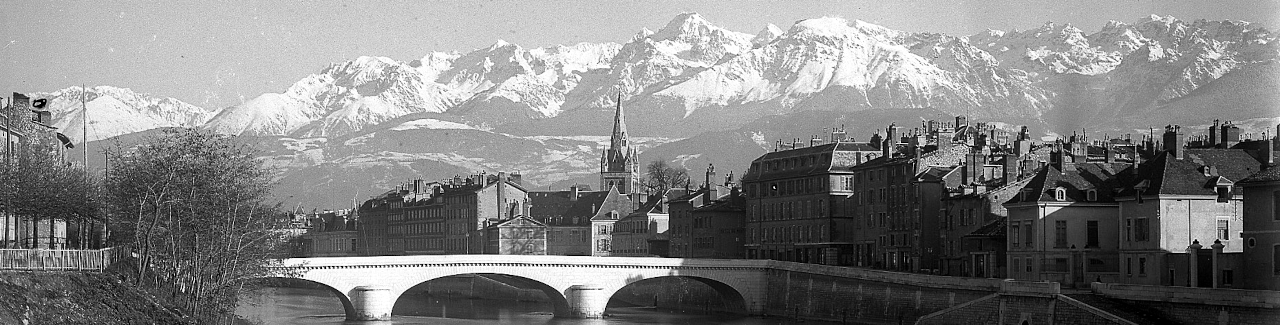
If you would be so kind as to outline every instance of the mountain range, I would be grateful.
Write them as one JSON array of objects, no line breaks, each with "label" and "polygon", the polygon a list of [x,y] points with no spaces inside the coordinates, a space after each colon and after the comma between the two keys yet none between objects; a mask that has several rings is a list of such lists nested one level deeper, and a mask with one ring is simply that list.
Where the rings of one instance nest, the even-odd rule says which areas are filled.
[{"label": "mountain range", "polygon": [[[684,166],[697,175],[711,162],[721,170],[744,171],[750,160],[771,149],[775,139],[808,138],[842,125],[858,140],[889,123],[914,126],[921,120],[969,116],[969,120],[1024,125],[1045,136],[1084,130],[1117,134],[1168,124],[1203,125],[1216,118],[1265,129],[1280,113],[1279,47],[1271,31],[1242,21],[1187,21],[1153,15],[1130,23],[1110,22],[1094,33],[1066,24],[1049,23],[1028,30],[990,31],[964,36],[900,31],[861,21],[827,17],[798,21],[785,30],[771,24],[754,33],[728,31],[691,12],[678,16],[658,31],[642,30],[623,42],[528,48],[502,41],[470,52],[433,52],[405,62],[383,57],[361,57],[328,66],[278,93],[268,93],[228,108],[211,109],[104,85],[83,90],[89,114],[89,140],[126,139],[159,127],[194,126],[255,139],[281,182],[276,194],[288,205],[342,207],[412,178],[435,179],[480,171],[522,171],[530,188],[557,188],[574,183],[593,184],[599,153],[606,144],[615,105],[625,107],[630,134],[640,138],[642,160],[663,159]],[[80,88],[32,95],[54,98],[55,124],[74,139],[80,139]]]}]

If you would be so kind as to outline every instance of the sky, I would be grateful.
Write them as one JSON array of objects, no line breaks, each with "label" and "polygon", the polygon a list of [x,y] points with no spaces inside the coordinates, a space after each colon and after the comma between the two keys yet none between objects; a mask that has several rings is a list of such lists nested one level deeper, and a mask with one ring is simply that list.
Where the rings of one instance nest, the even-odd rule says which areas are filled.
[{"label": "sky", "polygon": [[1152,14],[1170,15],[1183,20],[1245,20],[1273,30],[1280,25],[1280,0],[1174,1],[1132,0],[1046,1],[991,0],[979,1],[775,1],[753,0],[725,1],[450,1],[38,1],[0,0],[0,94],[57,90],[78,85],[110,85],[159,96],[172,97],[203,107],[227,107],[269,92],[282,92],[295,82],[332,64],[363,56],[383,56],[402,61],[414,60],[434,51],[468,51],[489,46],[500,39],[528,48],[587,42],[624,42],[644,28],[658,30],[681,12],[697,12],[713,24],[734,31],[755,34],[771,22],[785,30],[798,20],[830,16],[861,20],[904,31],[969,35],[989,29],[1031,29],[1048,22],[1069,23],[1089,33],[1099,30],[1109,19],[1131,23]]}]

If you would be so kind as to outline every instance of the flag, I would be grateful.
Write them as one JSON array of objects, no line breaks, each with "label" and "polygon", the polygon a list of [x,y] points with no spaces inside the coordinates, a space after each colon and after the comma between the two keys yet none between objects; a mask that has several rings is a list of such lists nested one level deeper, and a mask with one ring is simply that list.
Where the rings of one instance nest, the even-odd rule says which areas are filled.
[{"label": "flag", "polygon": [[60,132],[56,134],[57,138],[59,139],[66,148],[74,148],[74,144],[71,142],[70,138]]}]

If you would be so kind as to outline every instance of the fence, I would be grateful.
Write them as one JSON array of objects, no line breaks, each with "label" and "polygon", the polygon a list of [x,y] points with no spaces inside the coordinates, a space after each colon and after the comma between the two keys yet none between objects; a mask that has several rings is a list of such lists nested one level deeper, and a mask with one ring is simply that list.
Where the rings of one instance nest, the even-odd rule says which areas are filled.
[{"label": "fence", "polygon": [[118,246],[109,248],[96,250],[60,250],[38,249],[0,249],[0,270],[102,270],[117,261],[130,257],[132,253],[131,246]]}]

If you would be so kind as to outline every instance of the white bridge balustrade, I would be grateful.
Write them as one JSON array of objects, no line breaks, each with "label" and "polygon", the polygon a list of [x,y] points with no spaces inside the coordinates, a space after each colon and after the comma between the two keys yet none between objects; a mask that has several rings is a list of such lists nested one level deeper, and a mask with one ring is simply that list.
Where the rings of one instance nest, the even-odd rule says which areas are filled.
[{"label": "white bridge balustrade", "polygon": [[766,275],[770,267],[769,260],[730,260],[571,256],[473,255],[422,255],[413,256],[296,258],[285,260],[279,277],[300,279],[326,285],[341,298],[348,320],[385,320],[390,318],[392,308],[399,297],[412,287],[431,280],[449,276],[469,274],[498,274],[527,279],[526,283],[542,290],[551,301],[557,317],[572,318],[602,318],[607,303],[614,293],[631,283],[652,278],[674,276],[690,278],[709,285],[725,299],[726,307],[754,315],[763,313]]}]

